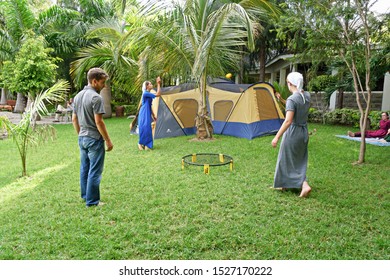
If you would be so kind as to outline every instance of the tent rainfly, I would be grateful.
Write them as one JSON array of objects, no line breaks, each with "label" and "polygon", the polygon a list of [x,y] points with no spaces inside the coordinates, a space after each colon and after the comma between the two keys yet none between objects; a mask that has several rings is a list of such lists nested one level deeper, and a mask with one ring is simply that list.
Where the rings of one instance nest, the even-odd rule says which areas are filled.
[{"label": "tent rainfly", "polygon": [[[214,129],[214,134],[228,135],[243,138],[252,139],[256,137],[273,134],[277,132],[284,120],[284,116],[277,103],[274,93],[274,89],[271,84],[263,82],[252,84],[236,84],[226,81],[221,82],[215,82],[207,84],[207,104]],[[152,105],[152,109],[158,118],[153,130],[155,139],[195,134],[196,132],[195,120],[198,112],[198,102],[200,94],[195,84],[189,83],[177,86],[161,88],[161,96],[154,99]]]}]

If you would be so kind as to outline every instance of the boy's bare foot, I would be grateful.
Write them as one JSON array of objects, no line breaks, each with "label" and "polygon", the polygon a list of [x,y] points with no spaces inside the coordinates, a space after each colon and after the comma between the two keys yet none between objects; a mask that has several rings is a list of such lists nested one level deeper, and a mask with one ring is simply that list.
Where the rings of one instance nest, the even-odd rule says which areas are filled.
[{"label": "boy's bare foot", "polygon": [[144,146],[140,144],[138,144],[138,149],[140,150],[144,150]]},{"label": "boy's bare foot", "polygon": [[348,132],[348,136],[353,137],[355,137],[355,134],[353,132],[349,131]]}]

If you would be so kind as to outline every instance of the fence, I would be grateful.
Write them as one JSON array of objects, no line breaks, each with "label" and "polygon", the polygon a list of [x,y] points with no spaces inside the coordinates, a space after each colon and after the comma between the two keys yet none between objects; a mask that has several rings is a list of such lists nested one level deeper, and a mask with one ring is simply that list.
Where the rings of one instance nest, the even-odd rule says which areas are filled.
[{"label": "fence", "polygon": [[[341,108],[339,101],[339,92],[335,91],[332,95],[329,102],[329,108],[325,98],[325,93],[323,92],[315,93],[311,93],[311,107],[321,110],[328,109],[333,110],[337,108]],[[342,108],[358,109],[355,92],[344,92],[343,97]],[[371,110],[380,111],[382,110],[383,95],[383,91],[373,91],[371,98]],[[362,95],[360,93],[360,98],[363,108],[366,108],[366,103]]]}]

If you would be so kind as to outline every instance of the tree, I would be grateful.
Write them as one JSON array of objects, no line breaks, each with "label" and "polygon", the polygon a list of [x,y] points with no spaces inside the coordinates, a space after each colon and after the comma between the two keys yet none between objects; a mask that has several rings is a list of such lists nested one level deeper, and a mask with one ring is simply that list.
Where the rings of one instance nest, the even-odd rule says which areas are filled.
[{"label": "tree", "polygon": [[[26,0],[16,0],[12,1],[0,1],[0,8],[1,19],[0,24],[0,69],[2,66],[4,61],[12,61],[20,47],[22,40],[23,40],[25,31],[33,28],[34,20],[34,15],[30,9]],[[24,109],[23,95],[18,92],[17,100],[14,112],[22,112]]]},{"label": "tree", "polygon": [[48,113],[45,104],[60,101],[65,93],[69,86],[68,82],[61,81],[58,82],[50,88],[37,94],[35,100],[22,116],[21,120],[18,124],[14,124],[6,117],[0,115],[0,128],[7,130],[8,135],[12,135],[13,140],[17,147],[21,159],[22,167],[22,176],[27,176],[27,157],[28,147],[35,145],[37,145],[43,141],[55,136],[55,129],[51,126],[32,126],[32,116],[37,115],[43,115]]},{"label": "tree", "polygon": [[[251,15],[263,12],[262,6],[269,6],[268,1],[243,1],[239,3],[217,1],[213,0],[200,0],[194,1],[188,0],[183,3],[178,1],[169,2],[149,1],[145,8],[145,15],[150,20],[153,14],[159,17],[152,24],[139,28],[137,32],[137,41],[142,43],[139,47],[146,49],[142,56],[151,64],[147,66],[156,66],[167,72],[174,69],[175,73],[191,77],[198,85],[200,96],[196,121],[197,131],[197,137],[201,139],[212,138],[212,124],[207,111],[207,97],[206,86],[208,76],[219,76],[224,75],[225,69],[238,69],[242,51],[239,46],[247,46],[249,50],[253,50],[253,22]],[[160,9],[165,9],[165,14],[157,13]],[[141,71],[139,76],[145,76]],[[143,67],[149,70],[151,67]],[[150,47],[145,48],[145,44]]]},{"label": "tree", "polygon": [[125,24],[123,24],[121,15],[106,18],[102,18],[89,25],[86,35],[87,39],[95,43],[86,46],[76,53],[76,60],[72,62],[70,72],[75,84],[80,88],[85,82],[86,72],[93,67],[100,67],[106,70],[110,77],[110,81],[101,92],[104,101],[106,114],[105,117],[111,117],[111,86],[115,87],[119,90],[132,91],[130,80],[136,76],[137,71],[136,67],[137,65],[136,61],[132,58],[128,35]]},{"label": "tree", "polygon": [[[258,15],[256,20],[259,24],[259,28],[260,28],[255,37],[255,48],[254,52],[251,52],[249,56],[249,68],[256,67],[256,64],[259,65],[259,81],[265,81],[266,70],[266,62],[287,51],[287,45],[284,40],[277,38],[277,33],[275,29],[275,22],[277,22],[282,11],[277,7],[272,7],[269,12],[263,15]],[[274,0],[275,4],[278,4],[284,1]]]},{"label": "tree", "polygon": [[[331,0],[288,0],[286,6],[291,13],[285,15],[280,24],[283,27],[278,31],[283,33],[286,29],[293,32],[297,30],[304,32],[306,40],[305,41],[306,46],[303,56],[308,57],[315,63],[324,62],[329,64],[331,60],[335,61],[340,60],[350,72],[356,97],[356,101],[361,115],[360,120],[360,129],[362,132],[362,138],[358,161],[358,163],[363,163],[365,159],[365,133],[367,126],[367,119],[370,111],[371,101],[371,63],[373,47],[372,42],[372,35],[378,28],[378,22],[368,8],[376,1],[360,0],[352,0],[335,2]],[[366,104],[363,108],[362,97]],[[292,43],[297,42],[292,39]]]},{"label": "tree", "polygon": [[52,85],[55,81],[57,65],[54,63],[59,59],[53,58],[49,55],[52,49],[44,48],[43,37],[33,37],[25,40],[16,56],[14,61],[8,61],[4,62],[3,70],[1,75],[5,86],[11,90],[14,91],[27,94],[30,100],[33,101],[38,93],[42,90]]}]

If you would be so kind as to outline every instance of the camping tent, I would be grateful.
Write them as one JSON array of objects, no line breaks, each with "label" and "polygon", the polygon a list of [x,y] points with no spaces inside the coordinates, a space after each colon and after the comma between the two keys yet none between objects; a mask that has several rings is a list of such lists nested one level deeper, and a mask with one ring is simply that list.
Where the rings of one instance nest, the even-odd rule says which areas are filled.
[{"label": "camping tent", "polygon": [[249,85],[244,85],[224,83],[218,83],[212,84],[208,87],[209,97],[209,109],[211,113],[214,129],[214,133],[219,134],[228,135],[250,139],[264,135],[275,134],[279,129],[284,120],[284,116],[278,105],[274,95],[274,88],[268,83],[261,82]]},{"label": "camping tent", "polygon": [[[252,139],[259,136],[275,134],[282,124],[284,117],[274,97],[272,85],[262,82],[249,85],[245,84],[236,84],[225,81],[220,82],[212,82],[207,85],[207,104],[214,129],[214,134],[218,134],[229,135],[243,138]],[[171,87],[162,88],[161,95],[153,100],[152,109],[155,113],[157,117],[157,121],[154,127],[154,139],[195,134],[196,130],[195,121],[198,110],[198,102],[200,94],[195,84],[189,83]]]}]

